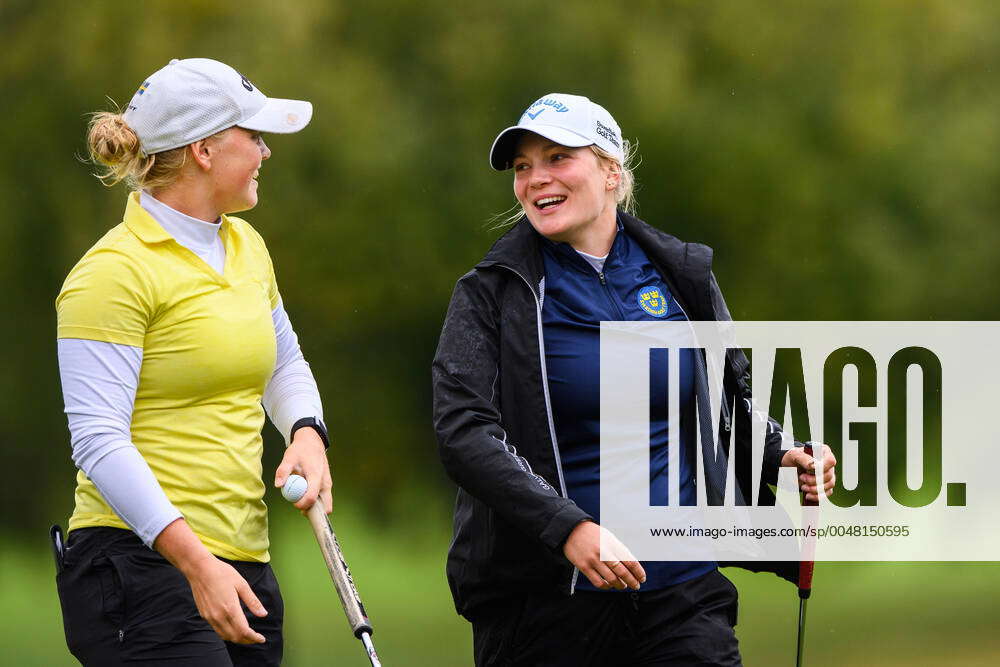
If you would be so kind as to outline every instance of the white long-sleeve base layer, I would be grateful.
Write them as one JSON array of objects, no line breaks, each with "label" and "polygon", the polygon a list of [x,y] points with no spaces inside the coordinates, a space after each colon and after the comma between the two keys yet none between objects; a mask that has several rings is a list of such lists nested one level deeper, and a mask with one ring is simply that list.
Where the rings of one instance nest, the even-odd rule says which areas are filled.
[{"label": "white long-sleeve base layer", "polygon": [[[182,515],[169,501],[146,462],[131,440],[130,424],[142,361],[142,348],[99,341],[61,338],[58,342],[59,365],[74,462],[88,476],[117,515],[150,547],[163,529]],[[322,405],[313,375],[301,352],[297,337],[280,301],[272,312],[277,348],[276,367],[264,391],[262,402],[271,421],[288,443],[292,424],[304,417],[323,418]],[[221,273],[225,257],[224,248],[218,236],[218,226],[188,217],[143,193],[140,202],[174,238]]]}]

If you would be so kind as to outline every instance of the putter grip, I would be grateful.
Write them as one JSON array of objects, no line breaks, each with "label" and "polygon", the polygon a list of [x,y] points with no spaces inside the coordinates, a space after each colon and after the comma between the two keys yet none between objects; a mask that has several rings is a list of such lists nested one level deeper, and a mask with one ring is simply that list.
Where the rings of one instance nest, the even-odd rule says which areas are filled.
[{"label": "putter grip", "polygon": [[801,599],[808,599],[811,594],[811,590],[814,567],[814,561],[801,561],[799,571],[798,594]]},{"label": "putter grip", "polygon": [[[798,585],[798,594],[801,599],[809,599],[811,592],[812,580],[815,562],[812,560],[804,560],[800,562]],[[802,507],[818,506],[818,502],[814,500],[806,500],[803,496],[802,501]],[[804,444],[804,451],[811,456],[814,454],[812,444]]]},{"label": "putter grip", "polygon": [[311,507],[307,514],[343,608],[355,637],[361,638],[364,633],[373,634],[373,628],[367,616],[334,532],[322,502],[318,500]]},{"label": "putter grip", "polygon": [[[802,502],[802,506],[807,507],[819,506],[818,500],[809,500],[805,499],[805,495],[803,492]],[[811,456],[814,456],[814,452],[813,448],[811,444],[805,444],[803,448],[806,453]],[[817,486],[819,486],[819,480],[817,480]]]}]

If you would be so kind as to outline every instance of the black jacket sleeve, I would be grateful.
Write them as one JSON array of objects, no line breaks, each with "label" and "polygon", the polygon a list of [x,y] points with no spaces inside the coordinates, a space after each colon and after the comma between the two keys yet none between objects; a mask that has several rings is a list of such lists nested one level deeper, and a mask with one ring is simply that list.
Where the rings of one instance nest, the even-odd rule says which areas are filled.
[{"label": "black jacket sleeve", "polygon": [[520,455],[502,425],[499,408],[500,356],[500,313],[495,290],[485,288],[482,281],[497,278],[473,270],[458,281],[449,306],[432,368],[433,392],[433,415],[441,459],[448,475],[465,491],[482,502],[512,525],[554,550],[558,549],[576,524],[591,518],[570,499],[562,497],[552,482],[535,473],[527,459]]},{"label": "black jacket sleeve", "polygon": [[[773,484],[777,482],[778,470],[785,452],[783,445],[784,434],[781,425],[764,412],[758,409],[753,399],[750,369],[750,363],[743,351],[738,348],[728,352],[726,381],[731,387],[735,395],[735,408],[744,412],[749,419],[749,423],[760,420],[767,420],[762,467],[762,483]],[[731,316],[714,273],[711,273],[710,284],[712,303],[717,321],[732,321]],[[749,449],[751,441],[747,438],[738,440],[737,445]]]}]

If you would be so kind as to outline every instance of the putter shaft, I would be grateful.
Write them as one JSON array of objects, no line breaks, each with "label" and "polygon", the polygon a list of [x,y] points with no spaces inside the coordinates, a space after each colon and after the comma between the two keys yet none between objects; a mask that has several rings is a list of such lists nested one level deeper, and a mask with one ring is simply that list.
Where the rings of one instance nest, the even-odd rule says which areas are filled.
[{"label": "putter shaft", "polygon": [[799,613],[798,630],[797,650],[796,667],[802,667],[803,653],[804,645],[805,623],[807,598],[804,597],[800,599]]},{"label": "putter shaft", "polygon": [[363,644],[368,654],[372,667],[382,667],[370,636],[367,632],[363,632],[360,637]]}]

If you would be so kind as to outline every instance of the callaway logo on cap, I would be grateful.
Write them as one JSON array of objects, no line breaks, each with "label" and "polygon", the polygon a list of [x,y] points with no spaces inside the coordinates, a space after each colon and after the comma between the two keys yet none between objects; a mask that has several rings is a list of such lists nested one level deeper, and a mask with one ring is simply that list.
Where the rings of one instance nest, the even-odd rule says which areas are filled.
[{"label": "callaway logo on cap", "polygon": [[527,108],[521,116],[517,125],[505,129],[496,137],[490,152],[490,164],[496,171],[510,168],[518,140],[525,131],[533,132],[567,147],[578,147],[595,145],[617,158],[620,162],[624,162],[624,144],[619,126],[607,110],[583,96],[553,93],[539,98]]},{"label": "callaway logo on cap", "polygon": [[133,97],[124,114],[124,121],[137,133],[144,154],[148,155],[187,145],[234,126],[262,132],[290,133],[299,131],[310,122],[313,106],[307,101],[268,98],[245,77],[228,65],[211,59],[193,58],[181,60],[176,59],[147,78]]}]

